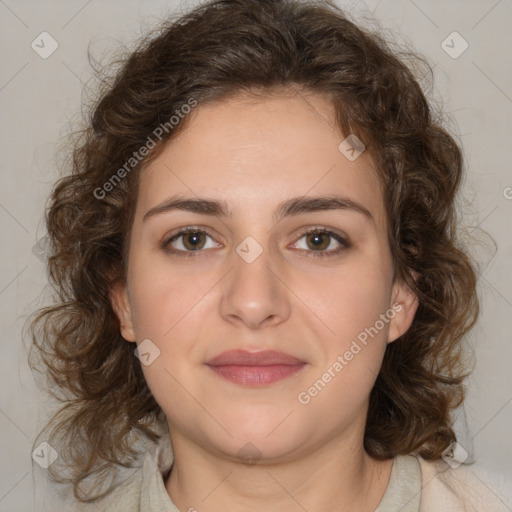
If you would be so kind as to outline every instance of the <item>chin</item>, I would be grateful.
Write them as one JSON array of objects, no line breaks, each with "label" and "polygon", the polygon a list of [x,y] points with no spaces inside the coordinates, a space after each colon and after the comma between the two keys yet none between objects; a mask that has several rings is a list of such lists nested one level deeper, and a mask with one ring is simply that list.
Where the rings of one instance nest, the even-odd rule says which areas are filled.
[{"label": "chin", "polygon": [[224,424],[227,430],[231,436],[221,434],[221,438],[211,439],[211,444],[231,458],[241,461],[246,457],[249,461],[253,458],[272,462],[283,461],[305,446],[310,436],[304,430],[304,425],[299,432],[297,418],[293,418],[294,414],[290,414],[288,418],[286,417],[289,412],[271,415],[255,415],[253,410],[253,414],[242,417],[238,416],[231,424]]},{"label": "chin", "polygon": [[234,461],[243,463],[249,466],[260,463],[270,464],[285,461],[293,458],[294,454],[301,446],[301,442],[295,443],[286,436],[276,436],[271,441],[270,437],[258,435],[251,435],[251,433],[247,433],[239,437],[235,437],[230,441],[228,445],[217,446],[218,450],[224,453],[226,457]]}]

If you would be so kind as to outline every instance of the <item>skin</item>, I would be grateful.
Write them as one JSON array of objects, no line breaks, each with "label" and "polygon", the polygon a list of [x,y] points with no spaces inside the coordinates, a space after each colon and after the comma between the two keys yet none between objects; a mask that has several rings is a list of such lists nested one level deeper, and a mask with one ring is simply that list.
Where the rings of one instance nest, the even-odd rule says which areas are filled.
[{"label": "skin", "polygon": [[[363,450],[363,436],[369,399],[386,347],[409,328],[416,312],[417,298],[404,284],[392,280],[392,261],[386,233],[386,215],[382,191],[368,150],[351,162],[337,149],[344,137],[335,126],[333,106],[323,96],[282,91],[257,99],[241,95],[215,104],[199,106],[191,113],[186,127],[142,173],[131,236],[127,280],[112,289],[112,302],[120,322],[122,336],[130,343],[150,339],[161,353],[149,366],[141,365],[149,387],[166,415],[176,460],[164,487],[180,510],[193,508],[203,511],[373,511],[385,493],[393,461],[377,461]],[[226,381],[203,364],[212,357],[232,348],[282,351],[308,362],[298,374],[262,388],[248,388]],[[326,386],[305,405],[298,402],[298,393],[308,390],[364,330],[395,304],[402,308]],[[308,212],[274,221],[272,214],[282,200],[303,196],[312,197],[336,195],[350,198],[369,210],[374,220],[349,209]],[[142,219],[149,210],[175,195],[223,200],[233,209],[233,216],[223,218],[186,211],[168,211]],[[188,259],[165,251],[161,244],[186,225],[210,230],[214,236],[203,235],[201,251],[192,251],[182,236],[170,246],[193,254]],[[332,252],[342,244],[328,237],[322,250],[332,255],[314,259],[315,240],[302,234],[309,227],[327,228],[348,237],[352,245],[336,255]],[[250,264],[240,257],[235,250],[248,235],[254,238],[264,251]],[[238,456],[248,441],[257,448],[257,460],[247,463]]]}]

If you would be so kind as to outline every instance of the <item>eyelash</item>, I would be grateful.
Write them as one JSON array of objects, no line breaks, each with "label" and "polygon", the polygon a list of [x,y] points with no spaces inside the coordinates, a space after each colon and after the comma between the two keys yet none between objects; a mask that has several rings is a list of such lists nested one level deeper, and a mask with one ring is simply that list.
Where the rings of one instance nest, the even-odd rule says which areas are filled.
[{"label": "eyelash", "polygon": [[[327,229],[318,227],[313,227],[301,233],[301,234],[297,239],[297,241],[308,235],[313,233],[323,235],[327,235],[333,238],[342,245],[336,249],[327,251],[324,251],[305,250],[312,255],[307,257],[319,258],[334,257],[352,246],[348,240],[337,233]],[[198,228],[193,226],[189,226],[181,230],[170,238],[165,240],[162,244],[162,249],[167,252],[182,257],[197,257],[197,253],[205,252],[200,249],[196,251],[188,251],[172,249],[170,247],[170,243],[189,233],[201,233],[213,238],[213,235],[207,230],[203,228]]]}]

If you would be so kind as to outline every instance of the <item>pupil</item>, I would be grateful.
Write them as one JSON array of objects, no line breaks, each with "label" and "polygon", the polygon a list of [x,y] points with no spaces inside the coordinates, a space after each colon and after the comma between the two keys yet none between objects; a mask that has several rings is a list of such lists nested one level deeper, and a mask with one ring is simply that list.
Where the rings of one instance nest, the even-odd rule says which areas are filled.
[{"label": "pupil", "polygon": [[312,235],[311,238],[313,241],[313,246],[316,248],[325,248],[326,244],[325,243],[324,234],[314,234],[316,235]]},{"label": "pupil", "polygon": [[201,246],[201,234],[199,233],[191,233],[193,234],[189,234],[185,237],[186,245],[190,245],[191,248],[196,249],[200,244]]}]

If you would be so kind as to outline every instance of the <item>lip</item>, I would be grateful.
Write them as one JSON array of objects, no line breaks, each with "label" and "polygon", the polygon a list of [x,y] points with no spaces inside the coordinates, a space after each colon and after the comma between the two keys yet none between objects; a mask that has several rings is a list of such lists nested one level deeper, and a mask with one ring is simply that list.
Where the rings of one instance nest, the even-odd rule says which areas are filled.
[{"label": "lip", "polygon": [[296,374],[308,364],[296,357],[281,352],[273,351],[268,351],[250,352],[243,350],[231,350],[222,353],[209,360],[205,364],[218,375],[234,383],[249,387],[254,387],[267,385],[284,379]]},{"label": "lip", "polygon": [[280,365],[291,365],[304,364],[305,362],[296,357],[281,352],[268,350],[256,352],[251,352],[240,349],[223,352],[204,363],[210,366],[235,365],[257,366]]}]

